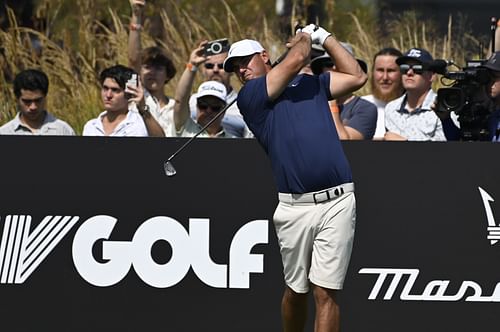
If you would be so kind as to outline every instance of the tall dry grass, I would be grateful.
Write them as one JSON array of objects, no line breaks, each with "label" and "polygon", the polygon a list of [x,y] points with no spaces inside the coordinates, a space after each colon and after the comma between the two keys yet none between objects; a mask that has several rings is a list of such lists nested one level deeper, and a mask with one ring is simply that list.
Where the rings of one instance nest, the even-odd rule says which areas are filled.
[{"label": "tall dry grass", "polygon": [[[0,65],[3,69],[0,74],[0,124],[10,120],[16,113],[11,84],[14,74],[25,68],[39,68],[48,74],[50,82],[48,109],[58,117],[70,123],[79,134],[85,122],[101,112],[101,105],[98,73],[104,68],[117,63],[127,64],[127,47],[129,12],[120,13],[110,9],[106,23],[92,16],[93,1],[76,0],[74,5],[78,7],[78,29],[57,30],[55,24],[47,24],[51,29],[37,31],[18,25],[13,11],[8,11],[10,26],[6,31],[0,30],[0,44],[4,49],[4,55],[0,57]],[[168,0],[168,12],[163,6],[159,13],[159,20],[145,20],[145,28],[142,34],[143,46],[161,45],[169,53],[178,69],[182,70],[191,50],[200,40],[227,37],[232,41],[244,38],[259,39],[270,52],[272,58],[277,58],[285,49],[283,38],[265,16],[249,26],[242,26],[232,7],[222,0],[224,14],[209,15],[201,19],[192,15],[191,11],[181,8],[176,0]],[[405,17],[382,23],[390,30],[385,37],[360,20],[359,16],[350,14],[353,23],[349,33],[339,39],[352,43],[357,57],[365,59],[370,66],[373,54],[384,46],[393,46],[403,51],[411,47],[423,47],[428,49],[438,58],[465,59],[467,50],[477,43],[472,37],[462,34],[455,39],[453,22],[450,17],[448,33],[440,37],[431,27],[431,23],[421,19],[414,13],[407,13]],[[166,95],[173,95],[179,74],[166,87]],[[369,87],[365,86],[358,94],[367,94]],[[301,17],[292,17],[293,22]],[[336,22],[328,21],[330,25]]]}]

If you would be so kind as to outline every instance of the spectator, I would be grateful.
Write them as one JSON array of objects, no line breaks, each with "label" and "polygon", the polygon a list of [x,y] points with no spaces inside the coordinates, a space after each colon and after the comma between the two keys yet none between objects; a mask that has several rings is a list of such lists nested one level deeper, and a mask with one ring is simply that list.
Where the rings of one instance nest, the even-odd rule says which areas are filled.
[{"label": "spectator", "polygon": [[364,96],[362,98],[376,105],[378,113],[376,130],[373,139],[383,139],[386,130],[385,127],[385,108],[388,102],[400,97],[404,92],[401,80],[401,74],[399,67],[396,63],[396,59],[403,55],[398,49],[388,47],[390,48],[384,48],[377,52],[373,59],[372,75],[370,81],[372,94]]},{"label": "spectator", "polygon": [[500,142],[500,51],[498,51],[493,53],[484,66],[490,72],[491,80],[487,87],[489,95],[494,104],[494,110],[489,117],[488,122],[489,131],[493,141]]},{"label": "spectator", "polygon": [[[87,122],[84,127],[83,136],[148,136],[148,132],[141,115],[146,115],[148,107],[145,103],[143,89],[139,79],[136,87],[128,85],[126,87],[126,82],[130,79],[135,72],[129,68],[121,65],[117,65],[106,69],[100,74],[101,92],[101,97],[103,101],[105,111],[101,113],[98,117]],[[140,111],[140,114],[129,110],[129,102],[135,102]]]},{"label": "spectator", "polygon": [[204,48],[206,41],[199,44],[198,48],[192,51],[189,61],[178,83],[175,96],[174,115],[175,130],[172,134],[176,136],[187,137],[191,137],[198,133],[204,126],[216,116],[218,117],[205,131],[200,134],[200,137],[235,137],[226,131],[222,125],[222,119],[223,115],[217,116],[226,105],[227,91],[225,85],[217,81],[207,81],[201,84],[196,95],[196,108],[197,106],[196,120],[191,119],[189,108],[189,97],[193,84],[197,68],[207,60],[203,53]]},{"label": "spectator", "polygon": [[385,123],[387,130],[385,137],[386,140],[399,140],[422,141],[426,140],[439,141],[445,141],[446,139],[441,121],[432,109],[436,94],[432,89],[432,84],[436,75],[433,71],[434,60],[428,51],[420,48],[412,48],[406,52],[404,56],[397,58],[396,63],[400,66],[400,70],[402,74],[402,84],[406,91],[404,95],[399,98],[388,103],[385,109]]},{"label": "spectator", "polygon": [[13,85],[14,93],[16,97],[18,112],[14,119],[0,127],[0,135],[75,135],[74,131],[69,124],[56,118],[46,110],[46,101],[49,85],[48,77],[44,72],[33,69],[21,71],[15,78]]},{"label": "spectator", "polygon": [[[237,99],[238,94],[237,91],[232,87],[230,82],[232,74],[224,71],[223,67],[223,63],[227,56],[229,48],[223,49],[221,53],[209,56],[200,68],[204,81],[217,81],[225,85],[228,94],[226,100],[228,104]],[[239,137],[250,138],[254,136],[247,127],[239,110],[235,101],[227,110],[222,120],[222,124],[224,131],[234,137]],[[196,119],[198,112],[196,105],[197,99],[197,95],[193,94],[189,101],[192,119]]]},{"label": "spectator", "polygon": [[[447,136],[448,140],[487,140],[496,142],[500,142],[500,51],[493,53],[485,64],[481,67],[487,69],[490,76],[490,80],[485,89],[488,99],[478,98],[475,105],[472,104],[467,107],[475,107],[476,118],[474,119],[469,116],[465,116],[465,120],[474,120],[471,122],[462,120],[462,116],[458,117],[458,122],[453,120],[453,113],[440,110],[436,113],[442,118],[445,133]],[[462,110],[466,115],[470,112]]]},{"label": "spectator", "polygon": [[176,70],[171,59],[165,53],[160,47],[150,47],[142,50],[141,43],[141,39],[142,23],[144,14],[145,0],[130,0],[132,10],[132,14],[129,33],[128,48],[129,66],[140,74],[141,81],[145,89],[145,101],[151,115],[147,114],[144,120],[150,136],[164,136],[164,133],[171,132],[173,124],[173,112],[174,100],[164,94],[165,85],[176,75]]},{"label": "spectator", "polygon": [[[372,139],[375,130],[377,118],[377,109],[375,105],[350,93],[348,95],[342,96],[334,100],[330,101],[330,108],[340,139],[345,140],[355,140]],[[311,60],[311,68],[314,74],[318,75],[326,71],[336,71],[334,62],[325,51],[323,54]],[[354,56],[353,50],[350,44],[341,42],[341,44],[350,54]],[[367,65],[363,60],[357,59],[358,63],[365,73],[367,72]]]}]

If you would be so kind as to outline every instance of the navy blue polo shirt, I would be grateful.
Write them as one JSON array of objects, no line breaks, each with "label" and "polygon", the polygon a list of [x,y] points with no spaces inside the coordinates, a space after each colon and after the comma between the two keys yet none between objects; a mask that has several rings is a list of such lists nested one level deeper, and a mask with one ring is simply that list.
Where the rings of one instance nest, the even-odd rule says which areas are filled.
[{"label": "navy blue polo shirt", "polygon": [[238,94],[238,106],[247,124],[269,156],[279,192],[286,193],[303,193],[316,191],[328,188],[352,181],[351,170],[342,148],[329,108],[328,101],[331,97],[329,90],[330,75],[326,73],[318,76],[306,75],[301,74],[296,77],[276,100],[271,101],[268,96],[265,76],[248,81]]}]

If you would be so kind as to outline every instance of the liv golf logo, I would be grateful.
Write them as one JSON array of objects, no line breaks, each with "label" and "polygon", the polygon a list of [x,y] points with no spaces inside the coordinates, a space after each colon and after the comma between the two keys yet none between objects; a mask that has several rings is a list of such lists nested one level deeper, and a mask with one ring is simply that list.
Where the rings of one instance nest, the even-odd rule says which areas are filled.
[{"label": "liv golf logo", "polygon": [[[191,268],[201,281],[209,286],[217,288],[250,288],[250,273],[263,273],[263,255],[250,253],[255,244],[268,244],[268,220],[254,220],[242,226],[233,237],[229,251],[229,264],[217,264],[210,259],[209,240],[209,219],[189,219],[189,232],[175,219],[167,217],[154,217],[147,220],[137,229],[131,241],[109,241],[110,236],[118,220],[110,216],[99,215],[87,219],[77,230],[73,240],[72,251],[73,262],[80,276],[92,285],[106,287],[117,284],[128,274],[132,267],[139,277],[148,285],[159,288],[166,288],[177,284],[185,277]],[[79,216],[46,216],[36,228],[31,230],[31,216],[17,215],[6,216],[0,247],[0,284],[23,284],[57,245],[78,222]],[[172,249],[172,255],[168,263],[158,264],[151,255],[151,250],[156,241],[167,241]],[[92,249],[101,240],[103,262],[94,257]]]},{"label": "liv golf logo", "polygon": [[80,217],[63,216],[46,216],[39,225],[30,233],[31,223],[32,219],[31,216],[19,215],[10,215],[6,217],[0,247],[0,283],[4,284],[7,283],[23,283],[34,271],[61,240],[71,229],[78,221]]}]

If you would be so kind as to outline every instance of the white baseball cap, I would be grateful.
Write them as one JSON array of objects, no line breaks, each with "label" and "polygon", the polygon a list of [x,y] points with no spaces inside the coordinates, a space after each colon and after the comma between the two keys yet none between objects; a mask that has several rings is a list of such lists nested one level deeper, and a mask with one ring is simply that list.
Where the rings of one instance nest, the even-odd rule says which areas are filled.
[{"label": "white baseball cap", "polygon": [[200,98],[206,96],[213,96],[218,98],[224,102],[226,102],[227,91],[225,86],[221,83],[216,81],[206,81],[201,84],[198,89],[197,94],[197,98]]},{"label": "white baseball cap", "polygon": [[251,55],[258,53],[261,53],[264,49],[261,44],[257,41],[248,39],[244,39],[235,43],[231,45],[228,55],[224,62],[224,70],[227,72],[231,72],[234,70],[233,66],[233,62],[235,58],[239,57],[243,57]]}]

